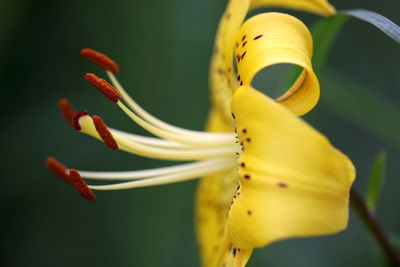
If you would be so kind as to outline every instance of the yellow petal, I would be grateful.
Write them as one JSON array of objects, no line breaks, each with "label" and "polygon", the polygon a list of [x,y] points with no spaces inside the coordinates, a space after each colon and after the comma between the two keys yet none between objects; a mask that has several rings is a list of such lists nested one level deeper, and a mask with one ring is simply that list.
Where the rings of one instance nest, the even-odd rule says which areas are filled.
[{"label": "yellow petal", "polygon": [[335,14],[336,12],[335,8],[326,0],[251,0],[251,9],[262,7],[274,7],[294,9],[311,12],[311,13],[315,13],[320,15],[327,16]]},{"label": "yellow petal", "polygon": [[286,63],[301,66],[304,70],[297,80],[287,92],[276,100],[288,108],[298,115],[303,115],[312,109],[318,101],[320,93],[319,84],[315,74],[312,69],[311,61],[312,53],[312,37],[306,26],[299,20],[292,16],[285,14],[273,12],[269,13],[264,13],[253,17],[246,21],[240,29],[236,39],[235,50],[236,60],[238,68],[238,74],[237,78],[240,85],[251,85],[254,77],[261,70],[272,65]]},{"label": "yellow petal", "polygon": [[244,249],[264,246],[272,242],[285,238],[314,236],[334,233],[344,229],[347,225],[348,215],[349,190],[355,178],[355,170],[353,165],[347,157],[331,145],[327,138],[300,119],[287,109],[253,88],[246,86],[241,86],[234,95],[232,102],[232,110],[234,114],[239,138],[243,144],[243,151],[239,159],[240,188],[230,210],[228,217],[228,233],[237,247]]},{"label": "yellow petal", "polygon": [[239,29],[248,11],[250,0],[231,0],[228,5],[220,21],[215,41],[213,54],[211,59],[210,74],[210,86],[213,105],[224,117],[225,120],[230,120],[230,103],[233,92],[236,87],[235,75],[232,61],[234,40]]}]

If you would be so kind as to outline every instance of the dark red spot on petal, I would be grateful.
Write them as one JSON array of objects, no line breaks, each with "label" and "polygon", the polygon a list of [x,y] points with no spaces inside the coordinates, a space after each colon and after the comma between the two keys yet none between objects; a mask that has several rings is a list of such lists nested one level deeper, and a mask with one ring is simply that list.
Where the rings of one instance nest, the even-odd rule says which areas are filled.
[{"label": "dark red spot on petal", "polygon": [[256,40],[264,36],[263,35],[262,33],[261,35],[259,35],[253,38],[253,40]]},{"label": "dark red spot on petal", "polygon": [[289,185],[283,182],[278,182],[278,184],[277,185],[282,188],[287,188],[288,186]]}]

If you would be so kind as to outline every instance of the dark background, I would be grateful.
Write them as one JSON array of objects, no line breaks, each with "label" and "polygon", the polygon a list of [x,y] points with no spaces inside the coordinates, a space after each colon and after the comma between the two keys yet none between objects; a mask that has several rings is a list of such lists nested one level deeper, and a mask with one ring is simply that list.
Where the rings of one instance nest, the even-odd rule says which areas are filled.
[{"label": "dark background", "polygon": [[[203,129],[209,105],[208,84],[208,65],[217,24],[225,6],[225,1],[199,0],[76,1],[44,0],[0,0],[0,83],[2,95],[1,120],[2,176],[1,181],[0,266],[198,266],[198,254],[193,225],[193,199],[197,181],[150,188],[111,192],[99,192],[97,201],[93,203],[81,199],[71,188],[48,173],[43,160],[48,156],[55,156],[67,165],[80,169],[97,170],[125,170],[149,168],[169,164],[109,150],[97,141],[86,136],[76,134],[59,115],[57,104],[59,98],[68,97],[77,109],[86,109],[101,116],[113,127],[137,133],[144,133],[107,100],[86,84],[82,77],[85,72],[103,73],[99,68],[81,58],[79,52],[82,47],[90,47],[104,52],[117,61],[122,69],[119,78],[133,96],[142,106],[165,121],[190,129]],[[388,232],[400,235],[399,192],[400,184],[399,175],[400,137],[397,133],[399,125],[400,54],[398,45],[368,24],[353,19],[347,23],[335,44],[327,64],[382,98],[368,108],[380,116],[370,118],[355,104],[353,112],[368,122],[362,123],[324,98],[324,80],[321,80],[322,99],[320,104],[306,119],[331,139],[332,143],[351,157],[358,170],[356,186],[363,193],[374,157],[381,150],[387,151],[389,157],[386,183],[376,212]],[[248,266],[380,266],[381,255],[357,217],[352,213],[349,229],[337,235],[318,238],[283,241],[257,251]],[[379,12],[399,24],[400,1],[334,0],[332,4],[339,9],[364,8]],[[310,25],[319,18],[310,14],[291,12]],[[375,129],[374,121],[387,120],[393,127]],[[387,105],[393,106],[395,113],[387,114],[384,110]],[[354,104],[362,100],[353,98]],[[281,82],[278,74],[275,82]]]}]

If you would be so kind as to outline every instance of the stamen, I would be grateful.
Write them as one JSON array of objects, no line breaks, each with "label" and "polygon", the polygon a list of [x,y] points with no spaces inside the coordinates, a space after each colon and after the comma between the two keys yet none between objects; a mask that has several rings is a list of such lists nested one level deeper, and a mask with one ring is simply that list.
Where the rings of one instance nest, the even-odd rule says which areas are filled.
[{"label": "stamen", "polygon": [[68,174],[68,169],[61,163],[54,158],[50,157],[46,159],[46,164],[50,172],[51,172],[58,177],[66,182],[70,184],[72,184],[72,183]]},{"label": "stamen", "polygon": [[236,161],[236,158],[221,158],[208,160],[204,161],[194,162],[171,166],[144,170],[129,171],[113,172],[101,172],[83,171],[79,171],[82,177],[86,179],[107,180],[114,180],[112,181],[121,180],[128,180],[143,179],[162,175],[171,174],[176,174],[185,173],[188,171],[199,169],[204,169],[214,165],[222,164],[228,161]]},{"label": "stamen", "polygon": [[115,61],[111,60],[110,58],[103,54],[99,52],[92,49],[86,48],[85,48],[81,50],[81,55],[85,58],[93,62],[106,70],[110,71],[115,74],[119,73],[119,68]]},{"label": "stamen", "polygon": [[[239,151],[240,147],[235,144],[232,144],[228,146],[193,147],[189,149],[166,148],[153,146],[133,141],[133,140],[117,134],[112,134],[120,149],[136,155],[158,159],[183,161],[190,160],[201,160],[222,157],[228,157]],[[102,140],[94,125],[92,118],[89,116],[84,116],[79,119],[79,123],[82,128],[81,132],[88,134],[98,139]]]},{"label": "stamen", "polygon": [[114,135],[119,135],[122,137],[124,137],[133,141],[148,145],[159,147],[173,148],[177,148],[184,149],[192,148],[192,146],[184,144],[182,144],[168,140],[166,140],[159,138],[144,136],[133,134],[118,130],[109,127],[110,132]]},{"label": "stamen", "polygon": [[101,117],[96,115],[95,114],[92,118],[96,129],[104,143],[109,147],[114,150],[118,149],[118,145],[116,141],[113,136],[104,123]]},{"label": "stamen", "polygon": [[174,126],[160,120],[149,113],[133,100],[118,81],[114,75],[109,71],[107,71],[107,75],[108,75],[111,81],[129,107],[146,121],[164,130],[182,135],[187,135],[199,137],[209,137],[212,139],[219,139],[217,138],[225,139],[234,135],[230,133],[208,133],[197,131],[189,130]]},{"label": "stamen", "polygon": [[207,146],[211,146],[213,147],[218,146],[232,146],[234,143],[234,135],[231,134],[223,136],[219,135],[214,136],[196,135],[192,135],[173,133],[153,125],[142,119],[134,113],[120,101],[118,101],[117,104],[124,112],[128,116],[139,125],[146,130],[151,133],[161,138],[193,146],[200,146],[202,147]]},{"label": "stamen", "polygon": [[136,181],[126,182],[108,185],[89,185],[89,188],[96,190],[112,190],[127,189],[152,186],[174,183],[193,179],[214,173],[231,169],[235,166],[236,162],[231,160],[227,160],[226,162],[213,165],[206,168],[199,168],[176,174],[170,174],[158,176],[142,180]]},{"label": "stamen", "polygon": [[232,155],[240,149],[240,147],[235,145],[230,146],[195,148],[185,149],[167,148],[155,147],[139,143],[122,137],[114,134],[114,137],[117,141],[120,147],[120,149],[134,154],[146,157],[158,159],[171,160],[183,161],[188,160],[202,160],[221,157],[228,157]]},{"label": "stamen", "polygon": [[81,127],[79,123],[79,118],[82,118],[80,117],[85,116],[89,114],[88,111],[84,110],[84,111],[77,112],[73,115],[72,119],[74,128],[79,131],[81,130]]},{"label": "stamen", "polygon": [[117,90],[105,80],[100,78],[95,75],[91,73],[86,73],[85,78],[90,84],[96,88],[104,95],[112,101],[117,103],[120,97],[120,96]]},{"label": "stamen", "polygon": [[72,106],[68,100],[63,98],[64,99],[60,99],[58,103],[60,109],[63,116],[69,124],[73,126],[73,117],[76,112],[75,111]]},{"label": "stamen", "polygon": [[79,173],[79,172],[74,169],[71,169],[69,173],[69,176],[72,183],[79,194],[86,199],[92,201],[96,200],[96,196],[86,183],[82,178]]}]

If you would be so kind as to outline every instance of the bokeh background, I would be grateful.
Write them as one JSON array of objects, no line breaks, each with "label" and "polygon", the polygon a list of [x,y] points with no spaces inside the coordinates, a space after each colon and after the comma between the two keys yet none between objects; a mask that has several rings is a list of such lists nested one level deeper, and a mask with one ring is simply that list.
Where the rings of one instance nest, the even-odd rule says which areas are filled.
[{"label": "bokeh background", "polygon": [[[134,0],[105,1],[17,0],[0,0],[0,86],[2,95],[1,120],[1,159],[2,165],[0,203],[0,266],[199,266],[199,257],[195,238],[193,214],[193,202],[197,181],[142,189],[98,193],[98,200],[92,204],[84,200],[70,187],[49,174],[44,164],[46,156],[54,156],[69,166],[91,170],[133,170],[167,165],[169,163],[146,159],[110,150],[97,141],[72,130],[60,116],[57,104],[58,98],[67,97],[77,109],[88,109],[93,114],[99,114],[113,127],[139,133],[146,134],[129,120],[114,106],[83,80],[85,72],[103,73],[98,67],[82,59],[79,54],[81,48],[90,47],[104,52],[117,61],[122,69],[119,77],[134,98],[152,113],[166,121],[182,127],[199,130],[203,128],[209,107],[208,80],[209,58],[218,21],[227,1],[197,0]],[[373,159],[379,151],[388,151],[387,180],[376,212],[385,228],[394,235],[400,235],[399,193],[400,181],[400,120],[400,47],[369,24],[352,19],[346,25],[336,41],[328,62],[329,69],[339,72],[361,86],[361,90],[352,91],[321,77],[322,97],[320,104],[306,119],[331,139],[332,143],[350,156],[359,171],[355,187],[364,193]],[[381,254],[357,216],[352,212],[349,228],[340,234],[326,237],[282,241],[257,251],[248,266],[382,266]],[[400,25],[400,2],[395,0],[331,0],[339,10],[360,7],[380,12]],[[310,26],[320,18],[306,13],[286,11],[297,16]],[[282,83],[284,73],[266,77],[270,83]],[[352,97],[335,95],[338,86]]]}]

